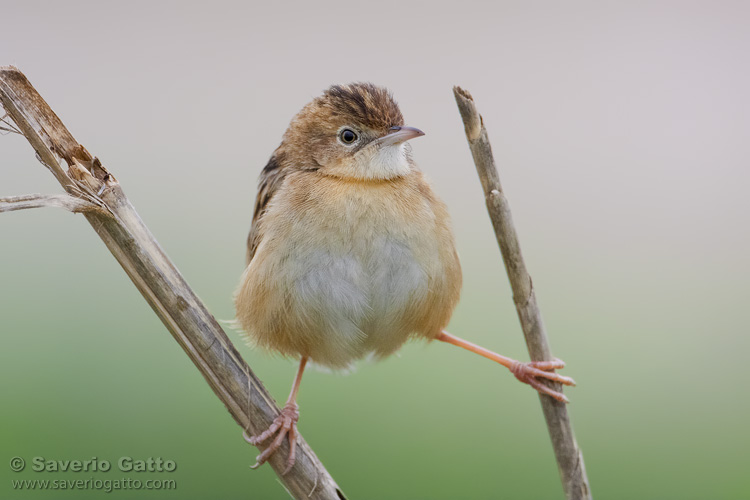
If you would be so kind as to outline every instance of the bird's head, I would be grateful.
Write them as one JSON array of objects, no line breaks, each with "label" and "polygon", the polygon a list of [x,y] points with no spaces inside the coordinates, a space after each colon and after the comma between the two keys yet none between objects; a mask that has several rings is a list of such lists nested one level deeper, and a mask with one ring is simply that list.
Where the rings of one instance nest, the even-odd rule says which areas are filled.
[{"label": "bird's head", "polygon": [[405,141],[425,134],[418,129],[405,126],[401,111],[388,90],[369,83],[355,83],[347,85],[334,85],[303,108],[292,120],[278,151],[286,161],[300,168],[315,169],[324,174],[350,179],[364,180],[389,179],[405,175],[411,170],[410,148]]}]

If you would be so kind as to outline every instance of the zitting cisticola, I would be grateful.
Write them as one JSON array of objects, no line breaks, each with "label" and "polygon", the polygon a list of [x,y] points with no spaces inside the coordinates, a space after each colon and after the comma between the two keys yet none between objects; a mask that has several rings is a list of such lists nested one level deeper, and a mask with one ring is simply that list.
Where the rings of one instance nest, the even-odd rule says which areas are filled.
[{"label": "zitting cisticola", "polygon": [[399,107],[386,89],[365,83],[333,86],[303,108],[292,120],[282,140],[262,172],[248,244],[247,265],[234,298],[238,323],[257,345],[301,360],[289,399],[279,416],[266,431],[246,439],[255,446],[276,437],[257,459],[260,466],[289,437],[288,471],[294,464],[298,410],[295,399],[306,361],[335,369],[345,368],[369,354],[379,359],[394,353],[411,337],[449,342],[506,365],[518,379],[563,402],[566,397],[538,382],[537,376],[571,385],[574,381],[551,371],[564,365],[560,362],[520,363],[450,335],[444,330],[459,299],[462,277],[446,205],[437,197],[412,158],[408,140],[424,135],[419,129],[405,126]]}]

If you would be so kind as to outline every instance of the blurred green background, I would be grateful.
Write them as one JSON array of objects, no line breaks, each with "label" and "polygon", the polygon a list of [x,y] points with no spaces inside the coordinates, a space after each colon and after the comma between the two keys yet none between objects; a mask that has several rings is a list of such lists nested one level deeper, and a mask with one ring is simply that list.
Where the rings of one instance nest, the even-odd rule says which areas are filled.
[{"label": "blurred green background", "polygon": [[[462,2],[460,7],[432,2],[311,3],[295,5],[169,2],[1,2],[0,64],[19,65],[80,141],[113,172],[165,250],[218,319],[233,318],[231,296],[242,269],[257,176],[295,111],[331,83],[366,79],[392,88],[409,123],[428,132],[413,144],[415,157],[451,209],[465,276],[463,296],[449,330],[509,356],[528,359],[451,90],[458,83],[473,92],[488,127],[555,354],[569,363],[564,372],[577,380],[569,406],[595,498],[750,499],[747,367],[749,282],[750,84],[747,2]],[[237,426],[82,217],[49,209],[0,214],[0,498],[93,498],[107,495],[99,491],[13,491],[11,479],[176,479],[176,491],[114,491],[111,498],[287,498],[269,467],[249,471],[257,451],[245,443]],[[448,346],[412,344],[384,363],[362,365],[349,377],[309,371],[302,384],[300,430],[351,499],[562,498],[561,487],[537,396],[500,367]],[[0,136],[0,196],[61,191],[22,137]],[[7,464],[14,457],[71,460],[163,457],[178,463],[172,474],[12,472]],[[235,332],[227,333],[278,401],[286,398],[296,367],[247,348]]]}]

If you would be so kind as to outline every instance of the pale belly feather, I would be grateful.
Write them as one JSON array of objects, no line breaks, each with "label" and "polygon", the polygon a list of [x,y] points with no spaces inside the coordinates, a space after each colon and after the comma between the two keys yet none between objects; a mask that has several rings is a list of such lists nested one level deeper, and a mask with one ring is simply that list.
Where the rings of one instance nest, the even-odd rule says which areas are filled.
[{"label": "pale belly feather", "polygon": [[415,309],[425,302],[428,289],[428,279],[425,271],[417,261],[411,249],[402,242],[385,236],[357,244],[361,249],[345,253],[339,248],[313,250],[308,253],[298,275],[288,277],[293,284],[293,302],[302,310],[310,312],[306,316],[314,316],[307,326],[307,334],[314,330],[318,339],[318,348],[329,353],[336,351],[355,360],[371,353],[382,356],[397,350],[407,339],[413,328]]},{"label": "pale belly feather", "polygon": [[312,362],[334,368],[348,368],[355,361],[371,354],[378,358],[394,353],[414,333],[430,339],[446,323],[457,299],[461,281],[452,240],[443,236],[448,230],[436,222],[434,207],[427,204],[416,190],[386,186],[376,192],[374,188],[340,190],[338,196],[315,197],[307,190],[303,201],[282,193],[264,220],[264,234],[253,259],[243,275],[236,299],[239,323],[257,345],[292,356],[308,356]]}]

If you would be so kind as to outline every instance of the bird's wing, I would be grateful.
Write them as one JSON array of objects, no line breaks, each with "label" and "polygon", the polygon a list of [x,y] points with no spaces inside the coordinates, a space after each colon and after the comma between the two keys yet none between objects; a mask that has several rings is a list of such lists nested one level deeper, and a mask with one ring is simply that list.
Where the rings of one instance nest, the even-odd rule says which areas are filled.
[{"label": "bird's wing", "polygon": [[261,173],[259,181],[259,185],[251,227],[248,237],[247,244],[247,251],[246,264],[249,264],[253,257],[261,240],[261,236],[259,230],[259,222],[267,210],[268,204],[283,183],[289,169],[281,167],[280,163],[275,153],[269,160]]}]

